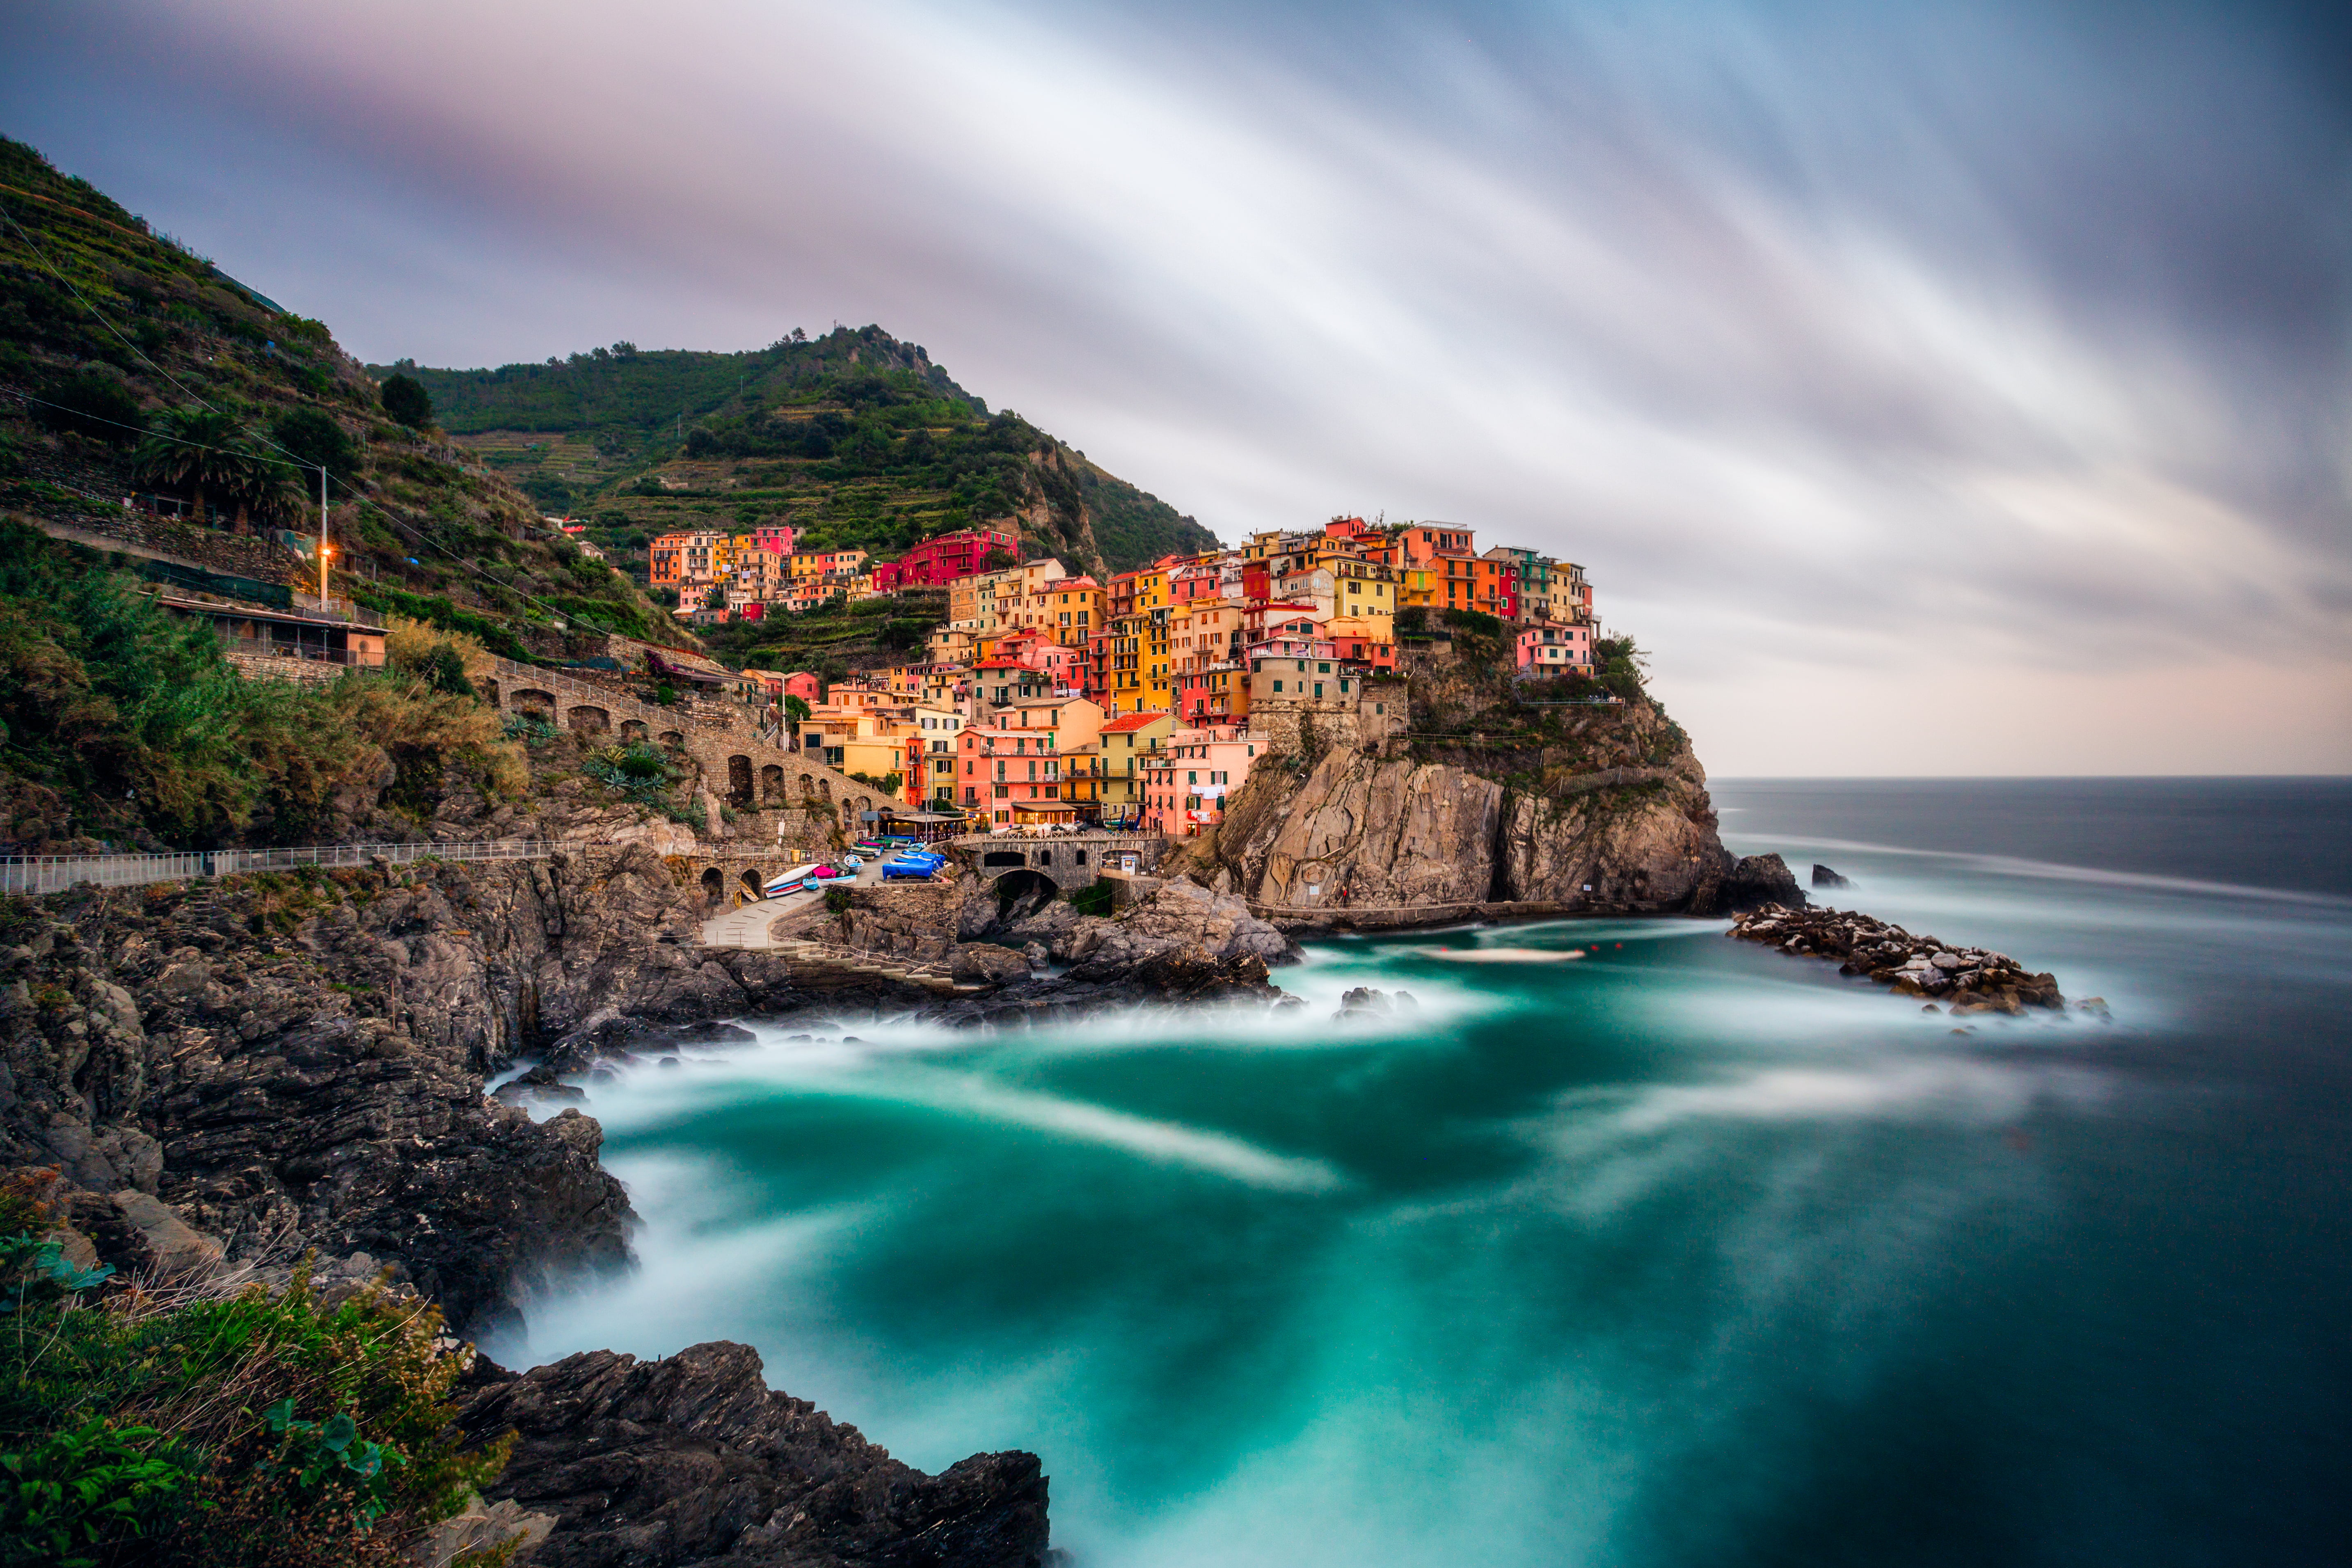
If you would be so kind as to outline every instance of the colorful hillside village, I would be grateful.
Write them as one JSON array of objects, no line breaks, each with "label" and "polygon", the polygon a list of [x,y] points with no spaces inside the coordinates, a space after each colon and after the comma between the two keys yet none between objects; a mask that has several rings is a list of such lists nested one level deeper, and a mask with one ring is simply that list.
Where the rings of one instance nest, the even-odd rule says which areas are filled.
[{"label": "colorful hillside village", "polygon": [[799,749],[889,790],[906,809],[992,832],[1069,826],[1187,837],[1222,821],[1223,804],[1261,757],[1299,755],[1304,735],[1359,738],[1403,731],[1407,710],[1397,650],[1399,612],[1474,611],[1496,618],[1512,635],[1521,672],[1533,676],[1591,673],[1596,633],[1591,589],[1580,566],[1513,546],[1476,550],[1472,530],[1438,522],[1381,527],[1347,516],[1312,531],[1260,532],[1236,549],[1163,559],[1100,582],[1050,558],[1022,561],[1014,534],[977,529],[931,539],[898,562],[869,563],[862,551],[796,552],[791,527],[665,535],[652,543],[652,583],[678,593],[680,618],[703,626],[923,588],[947,590],[948,609],[919,661],[825,685],[810,673],[745,669],[737,677],[744,700],[773,708]]}]

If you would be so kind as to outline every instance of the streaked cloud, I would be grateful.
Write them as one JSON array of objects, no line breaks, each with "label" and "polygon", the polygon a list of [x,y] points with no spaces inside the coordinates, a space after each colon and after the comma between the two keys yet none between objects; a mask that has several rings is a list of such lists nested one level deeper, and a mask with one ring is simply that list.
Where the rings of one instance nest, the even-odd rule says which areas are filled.
[{"label": "streaked cloud", "polygon": [[495,363],[612,342],[749,347],[797,326],[873,321],[1227,535],[1349,510],[1455,519],[1586,563],[1610,616],[1656,650],[1660,687],[1717,772],[2340,771],[2352,767],[2352,91],[2316,70],[2332,46],[2280,12],[1813,6],[1236,8],[1139,15],[1097,6],[453,5],[104,5],[32,14],[5,74],[13,128],[375,357]]}]

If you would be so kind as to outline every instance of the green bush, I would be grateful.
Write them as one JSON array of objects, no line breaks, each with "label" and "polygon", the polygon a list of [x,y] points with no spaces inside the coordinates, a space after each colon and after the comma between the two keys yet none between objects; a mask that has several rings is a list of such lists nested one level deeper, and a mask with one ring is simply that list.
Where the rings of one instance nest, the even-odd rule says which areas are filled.
[{"label": "green bush", "polygon": [[447,1397],[470,1354],[446,1345],[436,1310],[365,1289],[331,1307],[312,1294],[305,1268],[278,1291],[255,1284],[234,1295],[174,1299],[131,1289],[92,1299],[100,1272],[74,1269],[28,1230],[0,1241],[0,1286],[11,1299],[0,1337],[0,1563],[79,1568],[244,1568],[386,1564],[503,1468],[508,1444],[464,1451]]},{"label": "green bush", "polygon": [[35,405],[34,412],[50,428],[73,431],[113,445],[126,445],[139,438],[145,416],[138,397],[121,381],[95,371],[86,371],[44,385],[40,396],[48,406]]},{"label": "green bush", "polygon": [[583,765],[583,772],[624,798],[646,804],[659,804],[679,774],[667,754],[649,742],[639,741],[608,747],[592,755]]},{"label": "green bush", "polygon": [[1098,880],[1089,886],[1075,889],[1068,894],[1068,900],[1081,915],[1108,917],[1114,910],[1114,889],[1110,883]]},{"label": "green bush", "polygon": [[271,432],[278,445],[306,468],[305,490],[315,495],[317,470],[323,466],[331,474],[348,476],[356,466],[356,448],[338,420],[320,409],[304,407],[284,411],[272,422]]},{"label": "green bush", "polygon": [[405,374],[396,374],[385,379],[381,387],[381,398],[386,414],[399,424],[419,429],[428,428],[434,424],[434,409],[431,396],[420,381]]}]

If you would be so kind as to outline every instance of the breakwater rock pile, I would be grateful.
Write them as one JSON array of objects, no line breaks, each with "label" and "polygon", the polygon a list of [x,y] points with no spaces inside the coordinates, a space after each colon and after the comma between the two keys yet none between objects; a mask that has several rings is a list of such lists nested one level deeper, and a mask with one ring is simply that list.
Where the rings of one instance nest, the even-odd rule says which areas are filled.
[{"label": "breakwater rock pile", "polygon": [[1953,1015],[1985,1013],[2021,1014],[2029,1007],[2058,1009],[2066,1005],[2053,974],[2028,973],[2016,959],[1988,950],[1948,944],[1935,936],[1916,936],[1903,928],[1855,912],[1827,909],[1792,909],[1773,903],[1736,918],[1727,935],[1772,946],[1788,954],[1837,962],[1843,974],[1866,976],[1900,994],[1948,1002]]}]

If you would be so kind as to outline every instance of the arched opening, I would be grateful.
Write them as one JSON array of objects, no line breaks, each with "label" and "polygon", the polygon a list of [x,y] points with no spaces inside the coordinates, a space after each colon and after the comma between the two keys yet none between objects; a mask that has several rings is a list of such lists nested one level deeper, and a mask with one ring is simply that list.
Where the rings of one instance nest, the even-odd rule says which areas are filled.
[{"label": "arched opening", "polygon": [[1076,849],[1075,853],[1075,862],[1076,866],[1083,867],[1087,863],[1087,852],[1084,849]]},{"label": "arched opening", "polygon": [[784,774],[781,765],[768,764],[761,767],[760,773],[761,801],[763,805],[781,805],[784,795]]},{"label": "arched opening", "polygon": [[800,797],[805,800],[815,794],[815,782],[810,774],[804,773],[799,775],[798,782]]},{"label": "arched opening", "polygon": [[610,728],[610,714],[604,709],[591,705],[579,705],[572,708],[568,715],[570,728],[575,732],[584,734],[606,732]]},{"label": "arched opening", "polygon": [[512,693],[513,706],[519,710],[543,721],[551,721],[555,711],[555,700],[552,692],[532,689],[523,689]]},{"label": "arched opening", "polygon": [[486,680],[482,683],[481,690],[485,700],[491,708],[496,709],[500,707],[500,694],[499,683],[494,680]]},{"label": "arched opening", "polygon": [[663,731],[658,738],[659,744],[665,748],[675,751],[683,750],[685,742],[684,735],[677,731]]},{"label": "arched opening", "polygon": [[751,760],[747,755],[734,754],[728,758],[729,803],[740,808],[752,805],[753,778]]},{"label": "arched opening", "polygon": [[829,804],[832,799],[830,789],[829,781],[820,777],[816,782],[819,799]]},{"label": "arched opening", "polygon": [[1051,905],[1060,893],[1058,883],[1042,872],[1026,869],[1011,870],[996,880],[994,887],[998,906],[998,920],[1003,922],[1016,922],[1026,919]]},{"label": "arched opening", "polygon": [[1053,852],[1049,849],[1037,851],[1034,858],[1034,863],[1041,866],[1052,866],[1054,862]]},{"label": "arched opening", "polygon": [[756,900],[763,897],[762,888],[763,877],[757,868],[750,868],[741,872],[740,879],[748,899]]},{"label": "arched opening", "polygon": [[703,871],[699,879],[707,905],[715,908],[723,900],[725,889],[725,879],[722,872],[715,867]]},{"label": "arched opening", "polygon": [[989,851],[982,856],[982,867],[1020,867],[1024,865],[1024,856],[1019,851]]},{"label": "arched opening", "polygon": [[621,737],[625,742],[642,742],[647,739],[648,731],[646,724],[641,720],[625,720],[621,726]]}]

